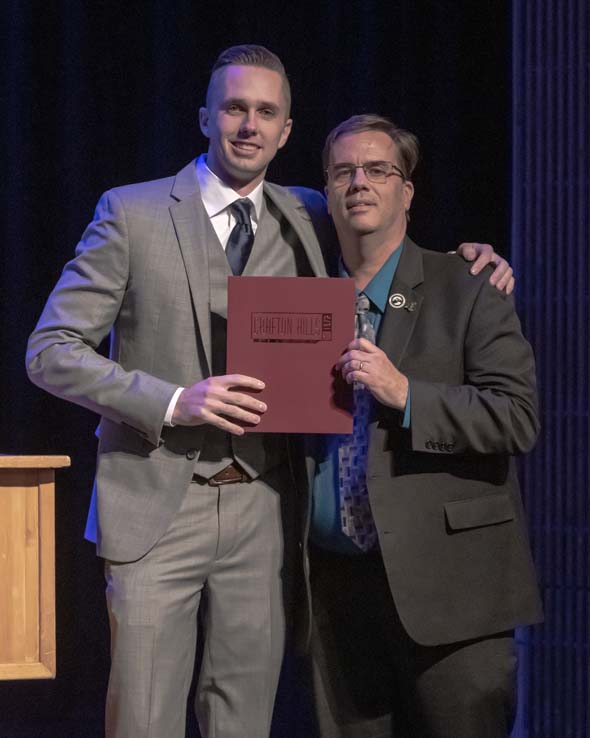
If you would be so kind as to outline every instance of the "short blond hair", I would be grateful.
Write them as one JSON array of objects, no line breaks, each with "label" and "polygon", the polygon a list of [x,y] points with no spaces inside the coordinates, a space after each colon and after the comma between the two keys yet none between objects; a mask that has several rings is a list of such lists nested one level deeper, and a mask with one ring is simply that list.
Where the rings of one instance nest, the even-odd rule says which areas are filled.
[{"label": "short blond hair", "polygon": [[291,102],[291,94],[290,85],[285,68],[279,57],[264,46],[252,44],[244,44],[230,47],[221,52],[213,65],[207,91],[207,97],[208,105],[212,80],[215,73],[227,66],[248,66],[261,67],[278,73],[282,79],[283,92],[287,105],[287,118],[290,114]]}]

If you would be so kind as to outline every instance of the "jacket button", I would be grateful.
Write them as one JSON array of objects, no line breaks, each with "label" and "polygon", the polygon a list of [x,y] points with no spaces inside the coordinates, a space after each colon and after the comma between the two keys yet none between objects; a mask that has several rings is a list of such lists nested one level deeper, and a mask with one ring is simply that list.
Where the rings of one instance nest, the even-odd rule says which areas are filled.
[{"label": "jacket button", "polygon": [[194,449],[188,449],[186,453],[186,458],[189,460],[193,460],[195,459],[197,455],[197,451]]},{"label": "jacket button", "polygon": [[425,447],[428,449],[432,449],[433,445],[431,440],[427,440],[425,443]]}]

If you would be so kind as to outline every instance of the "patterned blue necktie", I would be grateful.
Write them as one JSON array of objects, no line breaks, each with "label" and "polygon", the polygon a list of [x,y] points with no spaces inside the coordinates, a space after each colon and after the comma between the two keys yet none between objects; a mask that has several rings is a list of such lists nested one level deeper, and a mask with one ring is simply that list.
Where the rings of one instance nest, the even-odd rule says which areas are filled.
[{"label": "patterned blue necktie", "polygon": [[[369,551],[375,547],[377,540],[376,529],[371,511],[366,480],[366,469],[368,445],[368,433],[372,400],[372,394],[361,383],[355,382],[353,394],[354,403],[353,424],[353,431],[351,435],[342,436],[338,448],[339,484],[341,523],[343,532],[363,551]],[[363,294],[358,294],[356,305],[356,321],[355,336],[366,338],[375,344],[375,331],[368,317],[369,299]]]},{"label": "patterned blue necktie", "polygon": [[228,207],[236,219],[236,223],[230,234],[226,248],[226,256],[233,274],[236,275],[241,275],[248,259],[253,245],[254,237],[250,216],[252,202],[247,199],[238,199]]}]

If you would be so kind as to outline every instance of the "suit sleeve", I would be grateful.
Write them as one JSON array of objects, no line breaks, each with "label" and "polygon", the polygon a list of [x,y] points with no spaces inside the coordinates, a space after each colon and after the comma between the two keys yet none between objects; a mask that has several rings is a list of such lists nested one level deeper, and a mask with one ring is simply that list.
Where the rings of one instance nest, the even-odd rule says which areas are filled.
[{"label": "suit sleeve", "polygon": [[125,212],[119,197],[113,190],[104,194],[98,203],[94,218],[77,246],[75,258],[67,264],[43,311],[38,323],[29,340],[26,359],[28,375],[32,382],[56,396],[74,402],[118,423],[125,423],[133,428],[154,445],[158,444],[167,406],[177,386],[138,370],[126,371],[120,364],[99,354],[96,349],[112,328],[121,309],[129,277],[129,244]]},{"label": "suit sleeve", "polygon": [[466,329],[464,343],[464,379],[461,385],[423,381],[409,377],[411,392],[411,437],[413,450],[434,453],[471,453],[489,454],[526,452],[534,445],[539,429],[534,358],[531,347],[522,334],[512,298],[500,293],[485,281],[476,296]]}]

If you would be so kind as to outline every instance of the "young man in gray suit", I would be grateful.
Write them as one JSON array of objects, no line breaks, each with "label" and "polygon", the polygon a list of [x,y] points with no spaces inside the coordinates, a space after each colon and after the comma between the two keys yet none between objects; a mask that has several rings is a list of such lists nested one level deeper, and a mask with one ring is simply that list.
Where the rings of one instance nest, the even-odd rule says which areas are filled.
[{"label": "young man in gray suit", "polygon": [[343,122],[329,134],[324,151],[328,207],[335,223],[342,254],[341,270],[356,280],[359,333],[337,365],[355,391],[355,423],[353,436],[330,439],[316,458],[310,545],[315,690],[323,738],[508,738],[514,714],[516,664],[512,629],[541,619],[541,610],[512,455],[531,449],[538,431],[534,361],[531,348],[522,335],[512,299],[490,287],[484,273],[473,279],[462,260],[419,248],[407,237],[407,217],[414,193],[411,177],[418,158],[417,138],[377,115],[360,115]]},{"label": "young man in gray suit", "polygon": [[[257,423],[266,406],[246,391],[263,387],[258,378],[225,374],[225,333],[228,275],[327,276],[319,240],[329,239],[323,196],[310,190],[291,191],[263,181],[268,165],[291,131],[289,84],[279,58],[261,46],[242,46],[223,51],[213,68],[205,105],[200,112],[200,127],[209,142],[208,152],[170,178],[113,189],[102,196],[93,219],[51,295],[28,345],[28,374],[37,385],[100,414],[98,462],[87,533],[106,562],[107,599],[112,634],[112,665],[107,699],[106,736],[110,738],[183,738],[185,729],[186,702],[193,671],[198,610],[202,600],[205,641],[195,705],[203,738],[264,738],[269,731],[285,636],[284,570],[286,542],[281,525],[293,489],[285,437],[243,433],[241,422]],[[110,359],[95,350],[110,331]],[[511,279],[502,262],[499,286]]]}]

